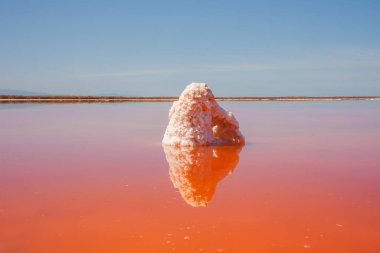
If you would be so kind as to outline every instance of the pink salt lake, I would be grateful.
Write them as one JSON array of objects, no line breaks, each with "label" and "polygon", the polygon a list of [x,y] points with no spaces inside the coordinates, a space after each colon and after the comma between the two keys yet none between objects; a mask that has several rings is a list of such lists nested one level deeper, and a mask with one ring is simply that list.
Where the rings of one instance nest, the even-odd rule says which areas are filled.
[{"label": "pink salt lake", "polygon": [[[76,104],[27,105],[0,105],[0,252],[48,253],[53,252],[264,252],[380,252],[380,103],[376,101],[319,102],[225,102],[220,105],[233,112],[246,139],[246,145],[241,149],[221,146],[215,149],[199,149],[180,154],[162,149],[161,142],[168,121],[167,114],[172,103]],[[180,173],[172,173],[178,164],[189,166]],[[191,163],[195,156],[202,157],[195,167]],[[190,164],[180,160],[188,154]]]}]

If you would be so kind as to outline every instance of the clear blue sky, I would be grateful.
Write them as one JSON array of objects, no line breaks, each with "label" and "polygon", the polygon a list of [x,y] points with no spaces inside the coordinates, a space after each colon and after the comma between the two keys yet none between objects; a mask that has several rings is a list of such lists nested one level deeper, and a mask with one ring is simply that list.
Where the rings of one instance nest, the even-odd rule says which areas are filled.
[{"label": "clear blue sky", "polygon": [[140,1],[16,0],[0,0],[0,88],[29,90],[65,94],[93,94],[116,93],[134,95],[177,95],[190,82],[208,82],[216,95],[238,96],[243,95],[380,95],[380,1],[359,0],[293,1],[239,1],[207,0]]}]

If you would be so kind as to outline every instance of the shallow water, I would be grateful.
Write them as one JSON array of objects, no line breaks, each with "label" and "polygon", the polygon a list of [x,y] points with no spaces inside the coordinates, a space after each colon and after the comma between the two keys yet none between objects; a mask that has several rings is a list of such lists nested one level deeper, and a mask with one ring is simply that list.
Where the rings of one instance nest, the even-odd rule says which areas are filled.
[{"label": "shallow water", "polygon": [[190,150],[177,150],[163,149],[160,142],[167,123],[167,114],[171,103],[79,104],[0,106],[0,252],[249,252],[380,252],[380,101],[326,101],[322,102],[225,102],[220,104],[234,112],[248,143],[243,148],[219,147]]}]

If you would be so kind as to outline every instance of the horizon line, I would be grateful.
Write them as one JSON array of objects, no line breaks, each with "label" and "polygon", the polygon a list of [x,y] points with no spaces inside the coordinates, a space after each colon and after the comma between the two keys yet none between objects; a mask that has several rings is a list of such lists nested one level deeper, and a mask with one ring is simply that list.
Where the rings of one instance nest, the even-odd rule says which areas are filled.
[{"label": "horizon line", "polygon": [[[0,104],[11,103],[111,103],[134,102],[172,102],[178,100],[180,96],[92,96],[56,95],[0,95]],[[232,97],[214,97],[218,101],[332,101],[355,100],[380,100],[380,96],[236,96]]]}]

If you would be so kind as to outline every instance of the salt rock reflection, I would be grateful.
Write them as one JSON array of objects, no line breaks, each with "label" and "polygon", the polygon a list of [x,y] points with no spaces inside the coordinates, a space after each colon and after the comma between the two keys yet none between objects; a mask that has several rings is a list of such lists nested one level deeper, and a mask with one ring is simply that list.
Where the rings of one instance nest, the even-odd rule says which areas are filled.
[{"label": "salt rock reflection", "polygon": [[174,187],[178,189],[183,199],[190,205],[194,207],[205,206],[210,202],[215,192],[218,183],[225,177],[233,172],[239,161],[239,154],[242,149],[243,145],[225,146],[188,146],[184,147],[168,146],[164,145],[163,147],[169,167],[169,175]]}]

